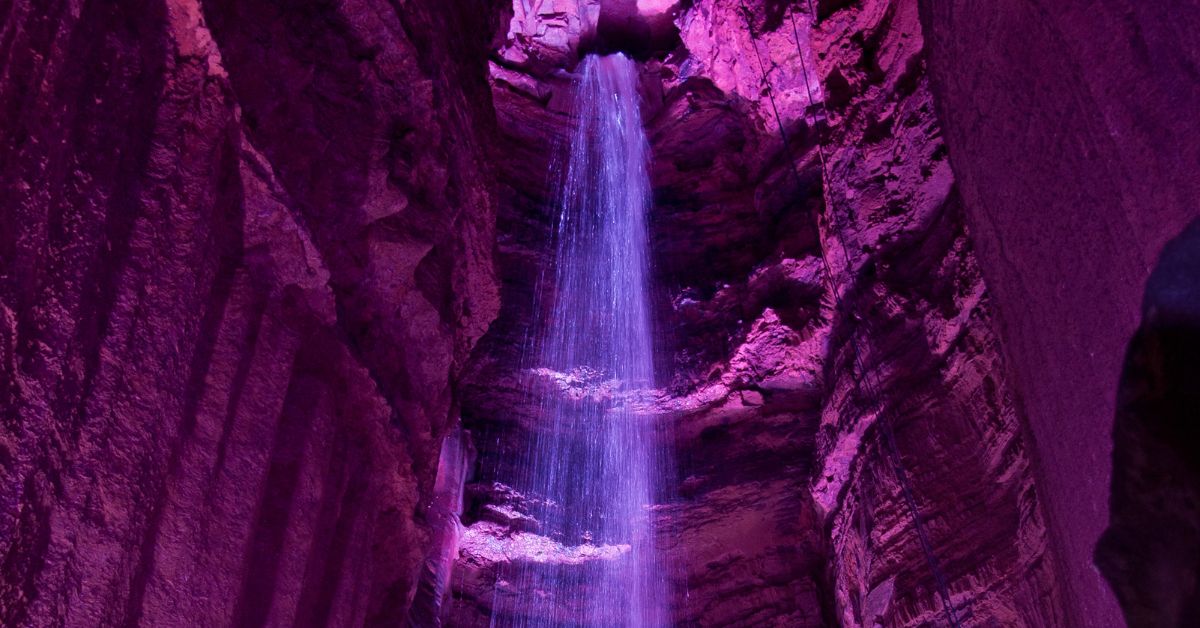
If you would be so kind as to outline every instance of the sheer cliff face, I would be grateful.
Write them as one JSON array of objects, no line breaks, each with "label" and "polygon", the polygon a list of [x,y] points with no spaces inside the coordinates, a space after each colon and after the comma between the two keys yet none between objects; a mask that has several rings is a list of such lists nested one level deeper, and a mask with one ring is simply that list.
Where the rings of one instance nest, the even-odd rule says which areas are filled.
[{"label": "sheer cliff face", "polygon": [[[879,612],[892,623],[911,624],[942,620],[946,609],[932,594],[937,588],[931,563],[936,560],[952,605],[965,623],[1056,625],[1064,621],[1039,495],[1033,481],[1028,442],[1017,413],[994,328],[991,303],[964,227],[964,217],[925,75],[924,43],[915,2],[893,0],[831,8],[813,35],[828,106],[826,241],[849,274],[840,277],[845,304],[858,317],[833,322],[844,327],[828,359],[830,381],[819,448],[825,463],[812,488],[832,522],[833,586],[844,621],[871,623]],[[898,456],[932,550],[923,552],[916,539],[912,508],[901,499],[906,488],[893,467]],[[853,372],[873,385],[879,403],[855,389]],[[894,450],[881,435],[887,420],[896,434]]]},{"label": "sheer cliff face", "polygon": [[[924,43],[915,0],[822,4],[815,28],[803,5],[746,2],[711,0],[669,7],[679,40],[669,51],[644,51],[645,117],[652,145],[655,204],[652,220],[660,349],[658,403],[651,411],[669,428],[679,463],[676,491],[656,505],[662,546],[676,558],[677,618],[702,625],[777,623],[792,625],[918,625],[945,620],[937,574],[958,617],[968,624],[1062,625],[1061,598],[1027,444],[994,330],[991,304],[972,250],[925,74]],[[455,620],[466,625],[486,623],[490,599],[504,590],[496,580],[496,560],[531,560],[503,542],[512,531],[537,528],[519,512],[521,499],[494,486],[508,477],[534,419],[518,391],[528,383],[516,368],[539,268],[545,265],[551,215],[545,190],[547,159],[571,122],[563,110],[569,83],[562,74],[588,46],[585,18],[572,21],[548,2],[526,14],[520,8],[490,67],[501,140],[517,158],[500,165],[499,263],[505,304],[464,383],[464,417],[479,437],[482,457],[456,582]],[[931,547],[922,550],[913,511]],[[896,444],[888,446],[883,421],[888,421]]]},{"label": "sheer cliff face", "polygon": [[[9,625],[389,625],[404,621],[430,531],[425,519],[442,437],[461,414],[480,451],[448,616],[457,625],[487,624],[499,561],[529,559],[504,548],[515,532],[537,532],[504,482],[520,463],[536,417],[520,392],[529,380],[517,367],[541,271],[550,261],[549,157],[569,131],[570,72],[582,52],[624,49],[640,59],[655,201],[651,224],[660,385],[650,406],[679,462],[673,490],[654,505],[662,547],[673,556],[676,618],[700,625],[923,625],[944,619],[941,579],[950,604],[966,625],[1065,625],[1065,583],[1031,467],[1031,450],[1007,375],[1029,367],[1019,351],[1000,352],[995,319],[964,219],[1013,156],[954,164],[967,178],[960,192],[934,111],[981,111],[947,75],[936,74],[939,102],[931,97],[918,0],[817,1],[815,20],[805,4],[756,0],[467,2],[200,0],[109,2],[15,0],[4,7],[0,43],[0,200],[0,624]],[[938,39],[932,53],[944,61],[962,50],[1005,55]],[[966,143],[973,123],[945,115],[951,142]],[[1163,357],[1152,329],[1132,354]],[[1123,488],[1127,518],[1139,496],[1136,473]],[[1141,362],[1132,361],[1127,399],[1136,403]],[[1136,597],[1136,569],[1110,563]],[[1002,258],[986,268],[1014,295]],[[1127,522],[1113,542],[1137,539]],[[930,12],[934,26],[961,14]]]},{"label": "sheer cliff face", "polygon": [[451,381],[498,308],[491,260],[495,199],[482,150],[493,127],[481,60],[494,28],[488,10],[443,1],[384,7],[382,3],[147,2],[13,2],[4,7],[0,102],[4,119],[0,177],[0,376],[4,415],[0,428],[0,623],[6,625],[335,624],[402,619],[423,541],[419,502],[432,480],[438,441],[451,419]]},{"label": "sheer cliff face", "polygon": [[[1175,252],[1188,249],[1185,227],[1197,218],[1200,193],[1200,117],[1188,113],[1199,109],[1200,7],[1189,1],[1142,2],[1118,0],[1090,4],[920,0],[930,38],[930,71],[952,161],[989,285],[995,296],[1006,354],[1037,441],[1043,490],[1076,599],[1075,614],[1103,624],[1120,622],[1112,593],[1093,565],[1092,554],[1108,518],[1111,539],[1100,560],[1134,625],[1186,625],[1200,620],[1181,600],[1195,598],[1196,552],[1189,548],[1196,519],[1188,498],[1197,489],[1176,461],[1192,457],[1195,438],[1183,438],[1197,418],[1178,414],[1184,382],[1200,386],[1172,355],[1191,344],[1197,323],[1181,315],[1182,302],[1168,303],[1169,316],[1155,311],[1166,299],[1154,292],[1152,273],[1168,256],[1167,242],[1179,237]],[[1178,274],[1177,295],[1191,294],[1180,269],[1155,274]]]}]

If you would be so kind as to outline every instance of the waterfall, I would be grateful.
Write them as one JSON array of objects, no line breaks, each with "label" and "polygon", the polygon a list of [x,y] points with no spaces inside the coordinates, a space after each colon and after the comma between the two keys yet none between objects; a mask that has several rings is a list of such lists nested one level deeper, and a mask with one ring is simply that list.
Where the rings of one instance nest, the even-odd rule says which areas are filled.
[{"label": "waterfall", "polygon": [[619,626],[654,626],[669,623],[666,569],[655,548],[651,511],[665,458],[649,416],[635,410],[653,388],[653,342],[648,307],[646,215],[650,197],[647,163],[648,148],[638,106],[638,67],[620,54],[602,57],[590,56],[581,61],[575,101],[575,127],[568,150],[556,158],[558,220],[552,281],[543,282],[539,320],[528,352],[529,366],[540,383],[533,392],[542,420],[531,440],[525,476],[516,482],[538,523],[538,547],[529,548],[526,557],[507,566],[500,575],[511,594],[494,602],[493,625],[532,627],[568,625]]}]

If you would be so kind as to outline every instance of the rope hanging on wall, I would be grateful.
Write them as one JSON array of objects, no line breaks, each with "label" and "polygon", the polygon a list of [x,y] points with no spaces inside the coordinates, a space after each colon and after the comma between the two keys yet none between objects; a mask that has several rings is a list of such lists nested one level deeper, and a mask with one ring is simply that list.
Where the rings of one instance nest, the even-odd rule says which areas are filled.
[{"label": "rope hanging on wall", "polygon": [[[865,366],[852,332],[848,339],[855,368],[862,377],[852,377],[856,394],[869,402],[867,407],[879,407],[877,420],[888,457],[899,484],[925,559],[934,577],[947,622],[953,628],[961,628],[961,622],[950,596],[948,582],[936,556],[913,492],[908,474],[899,452],[893,428],[892,405],[881,402],[878,392],[879,386]],[[759,51],[750,12],[743,1],[739,0],[761,75],[781,137],[782,144],[798,186],[803,185],[788,136],[780,116],[766,67]],[[828,283],[828,289],[834,300],[835,312],[845,311],[828,256],[824,240],[819,238],[819,252]],[[794,13],[789,13],[796,47],[809,104],[816,104],[809,77]],[[829,171],[822,144],[819,140],[816,145],[823,181],[830,181]],[[830,196],[830,210],[826,225],[831,238],[838,236],[838,226],[833,220],[837,215]],[[873,333],[869,319],[855,316],[866,328],[869,333]],[[851,278],[853,271],[848,254],[846,260],[846,276]],[[816,115],[810,123],[807,111],[804,118],[811,128],[816,128]],[[817,19],[811,0],[807,0],[809,14]]]}]

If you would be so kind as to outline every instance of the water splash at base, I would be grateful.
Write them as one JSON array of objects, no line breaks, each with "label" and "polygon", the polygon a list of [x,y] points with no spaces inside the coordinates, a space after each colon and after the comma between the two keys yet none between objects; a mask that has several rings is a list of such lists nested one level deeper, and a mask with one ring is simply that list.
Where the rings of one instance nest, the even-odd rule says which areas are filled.
[{"label": "water splash at base", "polygon": [[497,626],[541,627],[565,625],[655,626],[669,623],[667,570],[655,546],[651,510],[665,457],[655,437],[651,419],[632,410],[636,397],[653,387],[653,347],[648,305],[646,213],[649,205],[648,148],[638,106],[638,65],[620,54],[582,60],[575,104],[577,125],[568,152],[557,162],[559,219],[553,282],[545,287],[543,302],[549,305],[537,327],[527,363],[532,372],[557,384],[539,387],[542,428],[532,437],[525,475],[514,483],[520,492],[535,498],[538,534],[515,533],[504,542],[514,547],[500,548],[509,558],[501,572],[492,623]]}]

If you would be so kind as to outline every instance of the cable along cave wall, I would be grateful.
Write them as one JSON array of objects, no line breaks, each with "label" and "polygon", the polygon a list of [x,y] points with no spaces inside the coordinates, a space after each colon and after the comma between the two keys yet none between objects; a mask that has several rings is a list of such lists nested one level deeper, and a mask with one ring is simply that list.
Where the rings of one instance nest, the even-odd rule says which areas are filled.
[{"label": "cable along cave wall", "polygon": [[[672,489],[655,503],[660,545],[679,559],[671,610],[685,624],[912,625],[945,621],[946,601],[963,624],[1071,624],[1046,518],[991,305],[963,217],[978,207],[979,163],[950,154],[965,177],[960,195],[935,111],[966,113],[948,81],[932,99],[918,0],[617,2],[547,0],[510,3],[222,0],[42,3],[14,0],[4,11],[0,103],[7,118],[0,185],[9,204],[0,216],[0,554],[0,624],[318,623],[389,625],[406,620],[432,527],[430,510],[440,443],[462,416],[480,453],[462,514],[468,527],[503,535],[526,524],[519,496],[492,483],[521,453],[514,445],[531,426],[517,361],[549,243],[547,160],[572,127],[563,102],[580,51],[637,48],[644,120],[651,147],[651,301],[660,345],[653,412],[669,423],[678,461]],[[455,566],[446,621],[465,626],[486,623],[500,557],[464,544]],[[963,145],[963,122],[947,114],[952,149]],[[1005,115],[1014,120],[1039,104],[1017,103]],[[935,59],[953,58],[955,49],[940,38]]]},{"label": "cable along cave wall", "polygon": [[[667,7],[679,37],[675,47],[642,55],[643,113],[651,143],[653,285],[660,385],[652,411],[671,423],[678,462],[674,491],[656,505],[660,543],[679,563],[673,605],[676,621],[698,624],[917,625],[946,622],[948,609],[965,626],[992,622],[1061,625],[1065,619],[1024,433],[1005,374],[989,301],[970,243],[925,76],[923,39],[915,2],[896,0],[829,6],[816,22],[805,5],[712,0]],[[564,18],[548,2],[519,7],[492,58],[490,76],[500,130],[498,257],[504,299],[500,317],[482,341],[463,387],[463,415],[482,452],[464,521],[474,545],[465,545],[456,569],[452,623],[485,625],[501,565],[522,557],[494,551],[499,539],[537,525],[521,502],[531,498],[502,486],[524,434],[535,429],[536,413],[526,404],[516,356],[530,320],[534,285],[547,260],[551,217],[547,208],[546,159],[573,125],[566,111],[572,65],[587,45],[586,19]],[[887,446],[883,420],[890,423],[895,448]],[[924,550],[915,526],[918,520],[929,544]]]}]

